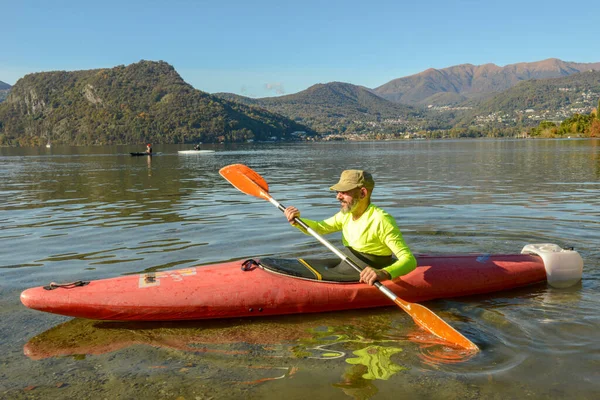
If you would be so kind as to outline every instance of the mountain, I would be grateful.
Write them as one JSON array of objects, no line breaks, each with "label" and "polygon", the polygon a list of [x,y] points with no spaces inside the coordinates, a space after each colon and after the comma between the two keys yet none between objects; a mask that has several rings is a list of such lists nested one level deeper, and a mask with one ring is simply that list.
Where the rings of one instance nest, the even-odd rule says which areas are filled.
[{"label": "mountain", "polygon": [[0,105],[0,145],[40,145],[49,140],[56,144],[180,143],[282,139],[296,139],[299,131],[312,135],[318,133],[345,136],[360,134],[362,138],[389,138],[421,131],[474,131],[478,135],[509,128],[505,133],[518,132],[522,127],[536,124],[542,119],[558,121],[568,118],[575,113],[589,113],[597,104],[600,93],[600,63],[573,63],[550,59],[534,63],[522,63],[501,67],[491,64],[477,66],[466,64],[440,70],[430,69],[419,74],[394,80],[375,89],[339,82],[314,85],[303,91],[291,95],[255,99],[228,93],[209,94],[195,89],[181,79],[173,67],[164,62],[141,61],[128,66],[73,72],[57,71],[26,75],[11,87],[7,98]]},{"label": "mountain", "polygon": [[508,89],[523,81],[534,79],[557,78],[591,70],[600,70],[600,63],[581,63],[567,62],[553,58],[537,62],[512,64],[502,67],[492,64],[478,65],[464,64],[442,69],[430,69],[411,76],[395,79],[383,85],[373,89],[374,93],[393,102],[412,105],[455,105],[470,99],[485,98]]},{"label": "mountain", "polygon": [[258,106],[287,117],[310,127],[320,133],[342,133],[349,130],[356,133],[372,128],[376,125],[387,121],[388,125],[395,122],[400,124],[422,118],[422,111],[414,107],[393,103],[376,95],[368,88],[340,82],[333,82],[325,84],[316,84],[303,91],[294,94],[277,97],[254,99],[227,93],[215,93],[218,97],[251,106]]},{"label": "mountain", "polygon": [[[530,106],[524,107],[508,92],[506,101],[500,94],[516,86],[527,82],[581,75],[583,71],[600,70],[600,63],[581,63],[565,62],[555,58],[537,62],[512,64],[502,67],[491,64],[479,66],[464,64],[439,70],[429,69],[419,74],[394,80],[374,89],[338,82],[316,85],[292,95],[256,99],[225,93],[215,93],[219,97],[251,106],[261,107],[307,125],[321,133],[358,133],[373,132],[396,133],[408,131],[450,129],[457,123],[461,125],[475,123],[493,113],[492,106],[498,102],[508,105],[514,103],[515,109],[523,110],[531,108],[533,103],[542,98],[539,93],[529,99]],[[542,86],[535,90],[545,93],[549,107],[556,111],[554,115],[563,115],[569,112],[562,103],[570,101],[576,104],[573,92],[568,100],[559,100],[565,93],[556,88],[546,93]],[[536,120],[527,116],[527,124]],[[585,107],[589,108],[591,102],[587,101]],[[501,112],[511,107],[502,107]],[[577,97],[584,95],[578,91]],[[594,85],[584,84],[586,88]]]},{"label": "mountain", "polygon": [[0,103],[4,101],[8,95],[9,91],[10,92],[11,87],[12,86],[4,82],[0,81]]},{"label": "mountain", "polygon": [[82,145],[132,143],[178,143],[257,140],[266,140],[272,137],[290,139],[295,131],[312,132],[308,127],[263,109],[228,101],[198,90],[184,82],[172,66],[164,62],[141,61],[134,64],[107,69],[67,72],[63,71],[29,74],[18,81],[11,89],[6,101],[0,104],[0,144],[38,145],[50,140],[54,143]]}]

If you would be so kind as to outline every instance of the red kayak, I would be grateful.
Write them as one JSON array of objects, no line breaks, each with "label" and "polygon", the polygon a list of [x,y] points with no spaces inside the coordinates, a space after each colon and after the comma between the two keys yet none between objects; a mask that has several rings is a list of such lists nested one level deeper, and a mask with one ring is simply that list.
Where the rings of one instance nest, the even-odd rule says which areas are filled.
[{"label": "red kayak", "polygon": [[[27,289],[21,295],[22,304],[32,309],[74,317],[105,320],[128,320],[147,321],[188,320],[321,312],[384,306],[392,304],[388,298],[372,286],[356,282],[358,274],[336,269],[337,260],[283,259],[258,259],[232,262],[167,271],[147,273],[86,282],[81,281]],[[402,299],[413,302],[488,293],[515,288],[547,281],[554,286],[562,287],[572,285],[581,279],[583,262],[578,253],[571,250],[564,250],[556,245],[527,245],[522,254],[496,255],[482,254],[417,256],[418,267],[408,275],[382,283]]]}]

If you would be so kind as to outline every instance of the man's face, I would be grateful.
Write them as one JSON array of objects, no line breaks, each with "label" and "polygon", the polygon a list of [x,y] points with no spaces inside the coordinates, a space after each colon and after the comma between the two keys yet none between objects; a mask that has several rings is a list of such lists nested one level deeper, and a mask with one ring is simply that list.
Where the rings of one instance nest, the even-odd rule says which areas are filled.
[{"label": "man's face", "polygon": [[348,191],[341,191],[337,192],[336,199],[340,202],[342,214],[352,213],[358,205],[360,201],[361,190],[360,188],[356,188]]}]

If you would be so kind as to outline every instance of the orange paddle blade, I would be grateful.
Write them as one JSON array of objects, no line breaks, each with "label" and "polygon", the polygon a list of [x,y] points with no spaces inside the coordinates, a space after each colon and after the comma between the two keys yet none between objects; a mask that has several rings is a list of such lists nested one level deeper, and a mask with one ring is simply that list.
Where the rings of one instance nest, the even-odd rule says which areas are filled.
[{"label": "orange paddle blade", "polygon": [[235,187],[243,193],[268,200],[272,197],[268,194],[269,188],[267,182],[256,172],[250,168],[242,164],[233,164],[221,168],[219,172],[221,176],[231,183]]},{"label": "orange paddle blade", "polygon": [[443,339],[449,343],[468,350],[479,351],[479,348],[467,338],[460,333],[429,309],[417,303],[410,303],[398,298],[393,301],[410,315],[416,323],[424,329],[437,336]]}]

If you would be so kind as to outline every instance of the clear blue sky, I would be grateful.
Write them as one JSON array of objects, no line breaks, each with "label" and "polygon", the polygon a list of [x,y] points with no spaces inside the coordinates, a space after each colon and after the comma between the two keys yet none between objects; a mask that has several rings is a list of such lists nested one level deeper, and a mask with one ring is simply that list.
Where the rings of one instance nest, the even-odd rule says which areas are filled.
[{"label": "clear blue sky", "polygon": [[492,63],[502,66],[519,62],[532,62],[550,58],[579,62],[600,62],[600,30],[597,23],[600,2],[573,3],[551,0],[510,0],[491,2],[481,0],[361,1],[345,0],[235,0],[196,1],[114,0],[89,1],[85,0],[0,0],[0,80],[12,85],[27,73],[58,70],[83,70],[127,65],[142,60],[166,61],[173,66],[186,82],[205,92],[231,92],[256,98],[300,92],[314,84],[338,81],[374,88],[393,79],[418,73],[428,68],[442,68],[467,63],[478,65]]}]

